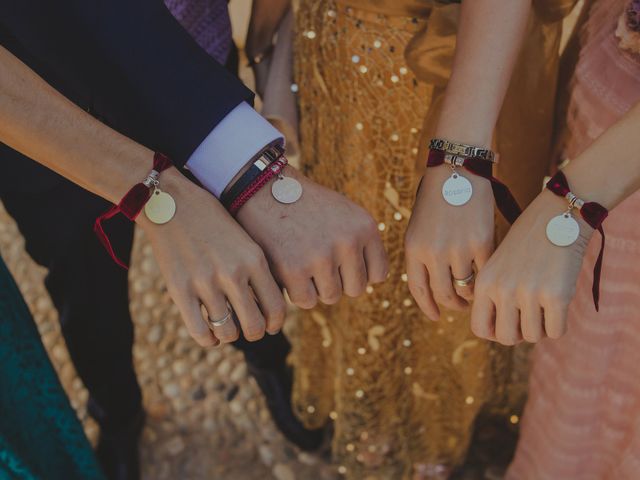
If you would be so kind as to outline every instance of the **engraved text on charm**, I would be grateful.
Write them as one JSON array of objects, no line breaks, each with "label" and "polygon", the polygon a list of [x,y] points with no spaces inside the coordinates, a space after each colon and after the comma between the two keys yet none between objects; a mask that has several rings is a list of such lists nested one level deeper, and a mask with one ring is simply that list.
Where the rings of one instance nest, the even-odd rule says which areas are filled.
[{"label": "engraved text on charm", "polygon": [[578,239],[580,230],[578,222],[573,217],[570,213],[566,212],[551,219],[548,223],[546,229],[546,235],[550,242],[557,246],[561,246],[562,247],[571,245]]},{"label": "engraved text on charm", "polygon": [[442,189],[442,195],[446,202],[454,206],[461,206],[467,203],[471,198],[473,191],[472,186],[469,180],[455,172],[444,182]]},{"label": "engraved text on charm", "polygon": [[289,177],[279,177],[272,185],[272,195],[278,202],[286,204],[294,203],[302,197],[302,185],[296,179]]},{"label": "engraved text on charm", "polygon": [[176,213],[176,205],[175,201],[171,195],[156,188],[145,206],[145,213],[149,220],[157,224],[164,224],[170,221]]}]

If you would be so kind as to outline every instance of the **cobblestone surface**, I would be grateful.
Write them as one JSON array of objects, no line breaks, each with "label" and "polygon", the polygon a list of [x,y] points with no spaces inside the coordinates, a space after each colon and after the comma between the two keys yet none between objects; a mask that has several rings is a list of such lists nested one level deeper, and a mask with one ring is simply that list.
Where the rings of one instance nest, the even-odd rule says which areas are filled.
[{"label": "cobblestone surface", "polygon": [[[256,383],[248,376],[242,354],[229,347],[205,350],[192,341],[167,293],[150,248],[142,233],[137,231],[130,277],[131,309],[136,330],[134,357],[139,380],[142,386],[148,417],[142,440],[143,480],[196,480],[205,479],[236,480],[272,479],[282,480],[311,479],[316,480],[333,479],[338,475],[327,461],[327,450],[317,456],[300,452],[283,438],[272,422]],[[42,282],[46,271],[35,264],[24,251],[23,241],[14,223],[0,207],[0,252],[14,275],[36,321],[46,348],[90,440],[95,443],[99,428],[87,415],[85,405],[88,394],[75,372],[59,329],[56,312]]]}]

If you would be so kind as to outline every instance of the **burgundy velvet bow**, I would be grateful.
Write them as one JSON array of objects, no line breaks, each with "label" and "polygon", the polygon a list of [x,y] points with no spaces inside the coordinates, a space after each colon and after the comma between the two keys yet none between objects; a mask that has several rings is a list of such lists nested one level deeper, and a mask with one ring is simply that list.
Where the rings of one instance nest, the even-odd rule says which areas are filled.
[{"label": "burgundy velvet bow", "polygon": [[[601,245],[598,257],[594,267],[592,291],[595,308],[599,312],[599,291],[604,249],[605,247],[605,235],[602,224],[608,215],[608,210],[601,205],[595,202],[585,202],[580,209],[580,214],[587,224],[600,232],[602,238]],[[567,179],[562,171],[558,171],[548,182],[546,186],[549,190],[559,196],[565,197],[570,191]]]},{"label": "burgundy velvet bow", "polygon": [[[120,212],[133,222],[137,217],[149,199],[152,192],[150,188],[146,186],[141,182],[133,186],[121,200],[118,205],[114,205],[108,210],[97,218],[94,224],[94,231],[101,242],[109,254],[116,263],[124,269],[128,269],[128,266],[118,258],[103,227],[102,222],[115,216]],[[154,156],[152,169],[161,172],[172,166],[170,159],[164,155],[156,152]]]},{"label": "burgundy velvet bow", "polygon": [[[507,221],[512,225],[520,214],[521,210],[517,202],[506,185],[501,182],[492,175],[492,163],[483,159],[475,158],[465,158],[463,162],[463,167],[470,172],[476,175],[483,177],[491,182],[494,197],[498,208]],[[430,150],[427,163],[427,167],[432,167],[444,164],[446,153],[442,151]]]}]

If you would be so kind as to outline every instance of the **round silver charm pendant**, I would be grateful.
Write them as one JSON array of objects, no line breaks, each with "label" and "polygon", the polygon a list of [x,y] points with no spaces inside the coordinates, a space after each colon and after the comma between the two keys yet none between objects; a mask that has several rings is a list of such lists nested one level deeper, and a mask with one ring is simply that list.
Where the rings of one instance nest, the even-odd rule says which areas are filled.
[{"label": "round silver charm pendant", "polygon": [[145,213],[149,220],[156,224],[164,224],[170,221],[176,213],[176,205],[175,201],[171,195],[156,188],[153,192],[144,209]]},{"label": "round silver charm pendant", "polygon": [[285,204],[289,204],[294,203],[301,198],[303,189],[301,184],[296,179],[289,177],[279,177],[272,185],[271,189],[273,197],[279,202]]},{"label": "round silver charm pendant", "polygon": [[550,242],[557,246],[563,247],[571,245],[578,239],[580,231],[579,224],[570,213],[565,213],[552,218],[548,223],[546,229],[546,235]]},{"label": "round silver charm pendant", "polygon": [[455,172],[444,183],[442,189],[442,195],[446,202],[454,206],[461,206],[467,203],[472,198],[473,189],[471,184],[468,179]]}]

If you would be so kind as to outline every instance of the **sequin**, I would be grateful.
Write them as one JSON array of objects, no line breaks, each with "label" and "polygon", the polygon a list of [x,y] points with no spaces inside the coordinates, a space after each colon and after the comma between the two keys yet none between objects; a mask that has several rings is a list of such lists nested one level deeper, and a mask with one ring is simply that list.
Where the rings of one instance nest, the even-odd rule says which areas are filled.
[{"label": "sequin", "polygon": [[357,398],[362,398],[364,395],[364,391],[360,389],[358,389],[355,394]]},{"label": "sequin", "polygon": [[412,368],[410,367],[406,367],[404,368],[404,372],[406,375],[410,375],[412,372]]},{"label": "sequin", "polygon": [[357,130],[362,131],[364,128],[363,124],[361,122],[357,122],[355,126]]},{"label": "sequin", "polygon": [[407,273],[402,273],[401,276],[401,280],[404,282],[408,282],[408,277]]},{"label": "sequin", "polygon": [[378,224],[378,230],[380,231],[384,231],[386,227],[386,225],[382,222]]},{"label": "sequin", "polygon": [[399,139],[399,135],[397,133],[393,133],[395,134],[392,134],[390,138],[392,140],[390,141],[397,142]]},{"label": "sequin", "polygon": [[313,414],[315,411],[315,407],[313,405],[309,405],[307,408],[307,412]]},{"label": "sequin", "polygon": [[353,452],[355,449],[355,445],[351,443],[350,443],[346,445],[346,450],[349,452]]},{"label": "sequin", "polygon": [[336,420],[338,417],[338,413],[336,411],[332,411],[329,413],[329,417],[333,420]]},{"label": "sequin", "polygon": [[403,305],[406,307],[408,307],[412,305],[412,300],[408,298],[407,298],[403,300]]},{"label": "sequin", "polygon": [[338,467],[338,472],[342,475],[346,474],[347,472],[347,468],[344,466],[342,465]]},{"label": "sequin", "polygon": [[405,67],[401,67],[399,70],[400,74],[402,75],[406,75],[408,73],[408,69]]},{"label": "sequin", "polygon": [[296,83],[292,83],[290,87],[291,92],[296,93],[299,91],[299,87]]},{"label": "sequin", "polygon": [[349,376],[353,376],[355,372],[356,371],[352,368],[350,367],[346,369],[346,374]]},{"label": "sequin", "polygon": [[363,347],[359,347],[357,350],[358,354],[362,355],[366,354],[366,349]]},{"label": "sequin", "polygon": [[410,339],[404,339],[403,342],[403,346],[408,348],[409,347],[410,347],[412,343]]},{"label": "sequin", "polygon": [[382,46],[382,42],[379,40],[375,40],[373,43],[374,47],[376,48],[380,48]]},{"label": "sequin", "polygon": [[391,82],[396,83],[399,81],[399,77],[396,75],[392,75],[391,78]]},{"label": "sequin", "polygon": [[403,218],[401,213],[399,212],[395,212],[393,216],[396,221],[399,221]]},{"label": "sequin", "polygon": [[306,37],[309,39],[315,39],[316,37],[316,32],[314,31],[310,31],[306,32]]},{"label": "sequin", "polygon": [[519,421],[519,417],[516,415],[511,415],[510,418],[510,422],[513,424],[517,424]]},{"label": "sequin", "polygon": [[335,18],[336,16],[336,12],[333,10],[328,10],[327,12],[327,16],[332,17],[330,18]]},{"label": "sequin", "polygon": [[360,57],[357,55],[353,55],[351,59],[353,63],[359,63],[360,61]]},{"label": "sequin", "polygon": [[470,405],[474,403],[474,398],[472,396],[468,396],[467,398],[466,396],[465,403],[468,405]]},{"label": "sequin", "polygon": [[387,300],[383,300],[381,303],[382,308],[386,309],[389,308],[390,304],[391,303]]},{"label": "sequin", "polygon": [[364,74],[368,72],[368,68],[366,66],[362,65],[359,68],[360,72]]},{"label": "sequin", "polygon": [[372,294],[374,292],[374,288],[370,285],[366,287],[366,293],[368,294]]}]

